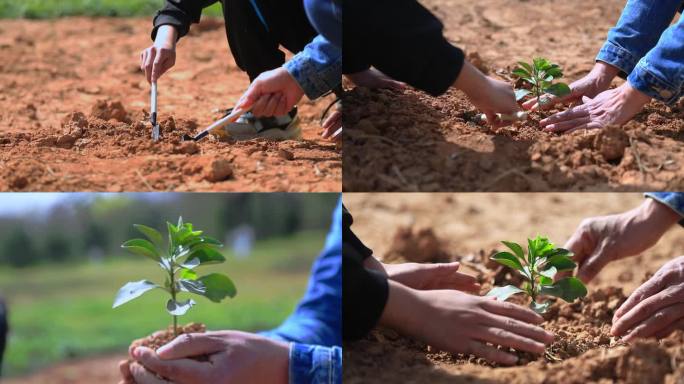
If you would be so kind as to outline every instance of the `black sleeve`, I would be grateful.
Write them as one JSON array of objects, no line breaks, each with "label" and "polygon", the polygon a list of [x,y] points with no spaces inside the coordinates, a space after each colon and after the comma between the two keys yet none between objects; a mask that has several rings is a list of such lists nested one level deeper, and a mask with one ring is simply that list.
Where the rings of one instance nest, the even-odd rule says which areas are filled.
[{"label": "black sleeve", "polygon": [[402,81],[433,95],[439,95],[445,92],[456,80],[464,64],[464,52],[449,43],[443,35],[443,25],[434,15],[415,0],[344,0],[343,21],[343,69],[345,73],[366,65],[371,65],[395,79]]},{"label": "black sleeve", "polygon": [[[7,321],[8,316],[5,303],[0,296],[0,369],[2,368],[3,356],[6,345],[6,341],[8,332],[8,319]],[[1,371],[0,374],[1,377]]]},{"label": "black sleeve", "polygon": [[387,277],[381,273],[366,269],[363,265],[363,261],[372,255],[372,251],[366,247],[351,230],[353,219],[350,213],[344,208],[343,215],[343,340],[354,340],[362,337],[370,331],[377,323],[384,309],[388,296],[388,288]]},{"label": "black sleeve", "polygon": [[152,40],[155,39],[159,27],[163,25],[173,25],[179,32],[178,37],[179,39],[188,33],[191,23],[199,23],[202,9],[216,3],[217,0],[166,0],[163,8],[157,12],[153,20],[153,29],[151,35]]}]

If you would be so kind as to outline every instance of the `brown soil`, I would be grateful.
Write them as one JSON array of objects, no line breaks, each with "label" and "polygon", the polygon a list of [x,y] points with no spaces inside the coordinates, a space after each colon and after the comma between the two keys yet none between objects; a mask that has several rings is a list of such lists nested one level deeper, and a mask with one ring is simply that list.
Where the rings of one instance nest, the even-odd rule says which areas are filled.
[{"label": "brown soil", "polygon": [[[519,353],[520,361],[516,367],[500,367],[472,356],[453,355],[400,335],[390,329],[377,329],[361,341],[344,344],[344,383],[400,382],[407,383],[545,383],[678,383],[684,372],[684,332],[678,332],[661,341],[647,340],[628,345],[609,335],[610,323],[614,311],[625,299],[628,294],[669,259],[680,255],[684,244],[679,227],[664,236],[648,253],[607,266],[590,286],[588,297],[574,303],[556,302],[545,316],[543,327],[553,332],[557,337],[544,356]],[[417,194],[361,194],[345,195],[345,205],[355,217],[354,231],[380,258],[390,254],[393,262],[402,261],[432,262],[444,258],[461,262],[463,271],[475,275],[483,285],[482,294],[495,285],[520,283],[510,270],[488,260],[494,249],[502,250],[498,240],[521,241],[538,233],[546,234],[559,244],[569,237],[583,217],[621,212],[639,204],[643,199],[637,194],[583,194],[537,194],[532,197],[524,194],[440,194],[428,196]],[[407,228],[412,228],[413,238],[417,241],[435,237],[434,258],[423,255],[417,256],[400,241],[406,238]],[[515,297],[522,304],[525,298]],[[429,231],[430,235],[416,236]]]},{"label": "brown soil", "polygon": [[220,142],[211,138],[195,143],[184,143],[180,139],[184,133],[195,133],[221,116],[217,111],[233,106],[248,85],[248,77],[237,68],[229,52],[222,22],[208,19],[179,43],[176,66],[159,81],[159,108],[162,138],[157,144],[150,141],[151,125],[147,120],[149,108],[149,87],[137,65],[139,51],[149,45],[150,19],[104,19],[68,18],[50,21],[0,20],[0,118],[0,190],[33,191],[339,191],[341,187],[341,153],[333,143],[320,139],[319,117],[331,98],[313,103],[305,100],[300,106],[304,141],[275,142],[255,140],[241,142]]},{"label": "brown soil", "polygon": [[[624,127],[595,131],[584,131],[561,135],[540,131],[537,124],[541,116],[533,113],[528,122],[493,131],[477,120],[478,112],[461,92],[451,91],[440,97],[433,97],[414,90],[397,91],[356,88],[345,101],[345,159],[343,189],[347,191],[528,191],[576,190],[581,191],[630,190],[676,190],[684,187],[684,151],[684,116],[681,104],[673,107],[654,101]],[[445,36],[464,49],[476,65],[494,76],[510,81],[508,74],[518,60],[530,61],[533,56],[543,55],[562,66],[568,83],[588,73],[609,29],[618,18],[625,1],[617,0],[598,2],[586,0],[567,2],[556,0],[507,1],[503,0],[465,0],[457,2],[438,0],[420,0],[445,23]]]}]

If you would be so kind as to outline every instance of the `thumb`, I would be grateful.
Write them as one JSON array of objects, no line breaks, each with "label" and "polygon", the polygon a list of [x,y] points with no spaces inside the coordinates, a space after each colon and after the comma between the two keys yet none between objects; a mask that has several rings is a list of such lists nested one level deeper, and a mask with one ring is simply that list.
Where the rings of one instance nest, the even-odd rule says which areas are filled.
[{"label": "thumb", "polygon": [[255,80],[249,87],[242,96],[234,108],[239,108],[243,110],[249,110],[264,93],[262,85],[259,80]]},{"label": "thumb", "polygon": [[157,354],[161,359],[166,360],[178,359],[215,353],[221,349],[221,345],[213,338],[207,334],[197,333],[193,333],[189,334],[184,334],[176,338],[169,343],[161,347],[157,350]]},{"label": "thumb", "polygon": [[599,249],[592,253],[592,254],[584,263],[580,265],[577,276],[579,279],[586,283],[590,282],[605,266],[611,259],[602,250],[599,246]]}]

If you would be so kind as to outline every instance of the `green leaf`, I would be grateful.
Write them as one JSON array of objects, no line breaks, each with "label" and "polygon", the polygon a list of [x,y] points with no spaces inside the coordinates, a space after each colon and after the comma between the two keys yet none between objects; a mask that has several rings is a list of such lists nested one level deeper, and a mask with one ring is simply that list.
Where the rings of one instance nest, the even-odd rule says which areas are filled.
[{"label": "green leaf", "polygon": [[553,283],[553,278],[551,278],[541,275],[539,275],[539,281],[541,286],[550,285],[554,284]]},{"label": "green leaf", "polygon": [[201,244],[213,245],[217,247],[222,247],[223,245],[221,242],[211,237],[207,236],[200,236],[198,237],[192,241],[186,244],[187,247],[192,247]]},{"label": "green leaf", "polygon": [[542,286],[540,290],[540,294],[548,295],[558,297],[568,302],[571,302],[580,297],[586,296],[587,292],[586,288],[582,282],[575,277],[567,277],[556,282],[550,286]]},{"label": "green leaf", "polygon": [[523,270],[523,267],[518,258],[512,254],[508,252],[499,252],[491,257],[491,259],[501,264],[517,270]]},{"label": "green leaf", "polygon": [[555,83],[550,86],[545,88],[543,92],[548,93],[554,95],[558,97],[562,97],[570,94],[571,93],[571,89],[570,88],[567,84],[561,83]]},{"label": "green leaf", "polygon": [[125,242],[121,247],[133,253],[147,257],[159,262],[160,258],[159,253],[153,244],[147,240],[141,239],[133,239]]},{"label": "green leaf", "polygon": [[539,272],[540,275],[548,278],[551,279],[552,282],[555,276],[558,271],[555,266],[552,266],[549,268]]},{"label": "green leaf", "polygon": [[553,65],[548,60],[544,58],[539,57],[533,59],[533,65],[539,70],[545,70],[551,67]]},{"label": "green leaf", "polygon": [[192,280],[196,280],[198,275],[197,274],[195,271],[188,269],[184,269],[182,268],[179,276],[181,279]]},{"label": "green leaf", "polygon": [[195,257],[191,259],[180,265],[182,267],[188,270],[191,270],[200,265],[200,259],[196,257]]},{"label": "green leaf", "polygon": [[167,310],[171,315],[178,316],[184,315],[191,307],[195,305],[195,300],[189,299],[183,302],[175,301],[173,299],[169,299],[166,306]]},{"label": "green leaf", "polygon": [[527,78],[531,77],[531,73],[529,72],[525,69],[521,67],[516,67],[512,72],[512,74],[517,76],[521,78]]},{"label": "green leaf", "polygon": [[525,291],[519,288],[512,285],[508,285],[503,287],[495,287],[489,291],[486,295],[488,297],[495,297],[499,300],[504,301],[514,294],[520,293],[524,293]]},{"label": "green leaf", "polygon": [[189,253],[188,259],[195,258],[199,259],[200,264],[204,265],[221,263],[225,261],[225,257],[221,253],[215,249],[210,247],[200,247],[199,249],[193,250]]},{"label": "green leaf", "polygon": [[160,232],[153,228],[144,225],[138,224],[134,224],[135,228],[144,235],[154,244],[159,247],[163,247],[163,238]]},{"label": "green leaf", "polygon": [[159,288],[159,286],[147,280],[142,280],[135,282],[130,282],[126,284],[119,290],[117,294],[112,308],[115,308],[132,300],[155,288]]},{"label": "green leaf", "polygon": [[203,295],[212,301],[219,302],[226,297],[233,297],[238,293],[235,286],[231,279],[224,275],[217,273],[213,273],[202,277],[197,281],[201,281],[204,284],[206,291]]},{"label": "green leaf", "polygon": [[531,93],[531,91],[527,89],[518,89],[516,90],[515,91],[515,97],[516,101],[520,101],[521,100]]},{"label": "green leaf", "polygon": [[518,244],[514,242],[504,241],[502,241],[503,244],[513,251],[516,256],[521,260],[525,260],[523,248]]},{"label": "green leaf", "polygon": [[555,267],[559,271],[572,270],[576,267],[576,263],[566,256],[562,254],[558,254],[547,259],[545,263],[545,269],[549,267]]},{"label": "green leaf", "polygon": [[204,295],[206,293],[206,289],[204,285],[201,281],[188,279],[180,279],[178,282],[178,288],[182,291],[188,292],[200,295]]},{"label": "green leaf", "polygon": [[530,308],[534,311],[539,314],[543,314],[547,311],[551,304],[551,302],[547,301],[543,303],[538,303],[534,301],[533,300],[530,304]]},{"label": "green leaf", "polygon": [[534,71],[531,65],[525,62],[519,61],[518,64],[523,69],[525,70],[531,75]]},{"label": "green leaf", "polygon": [[558,65],[554,64],[552,66],[545,71],[547,75],[551,76],[556,79],[563,77],[563,74],[561,70]]}]

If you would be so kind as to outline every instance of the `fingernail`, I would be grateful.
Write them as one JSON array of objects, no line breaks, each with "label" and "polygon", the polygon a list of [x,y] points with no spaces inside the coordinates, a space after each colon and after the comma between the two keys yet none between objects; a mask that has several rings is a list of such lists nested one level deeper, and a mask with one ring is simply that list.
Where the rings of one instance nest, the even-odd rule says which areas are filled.
[{"label": "fingernail", "polygon": [[507,358],[507,363],[511,365],[516,364],[518,361],[519,360],[518,357],[511,355]]}]

